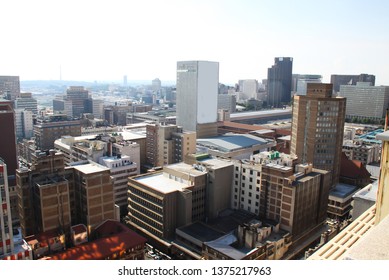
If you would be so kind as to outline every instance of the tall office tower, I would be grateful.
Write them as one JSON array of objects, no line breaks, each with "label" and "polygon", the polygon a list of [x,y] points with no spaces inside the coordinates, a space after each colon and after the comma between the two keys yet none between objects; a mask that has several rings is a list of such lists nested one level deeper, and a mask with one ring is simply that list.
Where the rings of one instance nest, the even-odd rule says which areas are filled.
[{"label": "tall office tower", "polygon": [[160,79],[156,78],[157,79],[152,80],[152,90],[155,91],[159,91],[161,88],[161,83]]},{"label": "tall office tower", "polygon": [[384,120],[385,116],[385,112],[389,105],[389,86],[373,86],[368,82],[357,82],[357,85],[341,85],[340,88],[339,96],[346,98],[346,118],[352,119],[355,118],[359,121],[366,120],[380,121]]},{"label": "tall office tower", "polygon": [[176,99],[177,125],[182,126],[184,130],[197,132],[197,138],[211,137],[217,135],[217,101],[219,77],[219,63],[206,61],[181,61],[177,63],[177,94]]},{"label": "tall office tower", "polygon": [[292,91],[294,94],[301,95],[306,95],[307,88],[307,84],[310,83],[321,83],[322,81],[322,77],[321,75],[303,74],[293,74],[292,77]]},{"label": "tall office tower", "polygon": [[0,100],[0,157],[3,158],[7,165],[8,170],[7,171],[8,176],[11,176],[15,175],[16,170],[18,166],[17,162],[16,139],[15,116],[11,101]]},{"label": "tall office tower", "polygon": [[35,139],[37,149],[42,150],[48,150],[54,148],[54,141],[60,138],[65,135],[74,136],[81,136],[81,125],[80,120],[68,120],[67,115],[54,115],[46,119],[38,120],[37,124],[35,125],[33,131]]},{"label": "tall office tower", "polygon": [[77,118],[81,117],[83,113],[86,113],[85,108],[84,109],[86,100],[89,98],[89,91],[87,90],[82,86],[70,86],[67,90],[66,94],[66,98],[72,101],[73,111],[73,117]]},{"label": "tall office tower", "polygon": [[175,125],[148,124],[146,127],[146,151],[147,163],[152,166],[162,166],[183,161],[185,155],[197,152],[196,151],[196,133],[191,131],[184,132],[182,128]]},{"label": "tall office tower", "polygon": [[0,76],[0,95],[4,95],[5,98],[9,100],[14,100],[19,96],[20,92],[20,85],[19,76]]},{"label": "tall office tower", "polygon": [[99,99],[91,99],[92,105],[92,113],[95,118],[99,119],[103,119],[104,113],[104,101]]},{"label": "tall office tower", "polygon": [[267,85],[267,101],[269,106],[276,107],[280,107],[284,104],[288,104],[291,100],[292,80],[292,72],[293,58],[287,57],[279,57],[275,59],[275,64],[270,68],[268,68]]},{"label": "tall office tower", "polygon": [[341,97],[332,97],[332,84],[307,84],[307,96],[295,96],[293,103],[292,132],[291,139],[291,154],[297,155],[298,159],[300,163],[312,163],[314,168],[331,171],[331,182],[333,187],[339,180],[340,167],[343,139],[346,104],[346,99]]},{"label": "tall office tower", "polygon": [[33,112],[25,109],[15,109],[15,118],[16,136],[19,140],[24,138],[28,139],[32,137],[33,135]]},{"label": "tall office tower", "polygon": [[375,75],[366,74],[354,75],[338,75],[334,74],[336,75],[331,75],[331,78],[330,83],[333,84],[333,89],[334,93],[336,93],[340,91],[340,86],[343,85],[356,85],[358,81],[359,82],[367,82],[371,84],[373,87],[375,84]]},{"label": "tall office tower", "polygon": [[38,109],[37,100],[34,98],[33,98],[31,93],[27,92],[28,93],[20,93],[20,97],[16,98],[15,103],[15,109],[25,109],[33,112],[33,114],[37,115],[38,113]]},{"label": "tall office tower", "polygon": [[72,101],[67,99],[66,98],[65,96],[61,95],[60,96],[56,96],[53,100],[53,108],[54,114],[65,114],[70,118],[74,117],[73,116],[73,108]]},{"label": "tall office tower", "polygon": [[127,75],[124,75],[123,78],[123,86],[126,87],[127,87],[128,83],[127,79]]},{"label": "tall office tower", "polygon": [[2,259],[1,256],[6,255],[10,253],[14,250],[14,245],[12,223],[11,210],[10,205],[9,188],[8,183],[7,166],[5,162],[0,158],[0,201],[1,205],[0,210],[0,259]]}]

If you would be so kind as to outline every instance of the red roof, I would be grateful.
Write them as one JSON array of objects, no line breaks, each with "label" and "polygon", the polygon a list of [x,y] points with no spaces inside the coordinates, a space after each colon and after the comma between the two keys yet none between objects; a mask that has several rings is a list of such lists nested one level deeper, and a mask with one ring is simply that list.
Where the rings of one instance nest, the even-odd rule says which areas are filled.
[{"label": "red roof", "polygon": [[116,253],[133,248],[139,245],[143,245],[147,240],[134,232],[129,230],[129,232],[124,232],[108,237],[101,238],[92,242],[87,243],[74,247],[70,248],[63,252],[56,254],[51,257],[52,260],[100,260],[105,259],[110,256]]},{"label": "red roof", "polygon": [[341,163],[340,174],[341,177],[345,177],[357,179],[360,178],[370,178],[371,175],[361,161],[355,160],[349,160],[346,155],[345,153],[342,153]]}]

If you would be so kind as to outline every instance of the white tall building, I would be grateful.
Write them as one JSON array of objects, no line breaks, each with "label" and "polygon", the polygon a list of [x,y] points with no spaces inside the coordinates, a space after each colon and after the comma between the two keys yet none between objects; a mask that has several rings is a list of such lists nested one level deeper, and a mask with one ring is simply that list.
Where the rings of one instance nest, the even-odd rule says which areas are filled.
[{"label": "white tall building", "polygon": [[92,99],[92,114],[93,114],[95,118],[99,119],[103,119],[104,115],[104,101],[99,99]]},{"label": "white tall building", "polygon": [[258,84],[257,80],[253,79],[248,79],[244,80],[238,81],[241,86],[240,90],[241,94],[240,95],[240,99],[257,99],[258,85]]},{"label": "white tall building", "polygon": [[7,166],[0,157],[0,204],[1,202],[0,209],[0,257],[11,253],[14,249],[14,245],[13,234],[11,213],[10,206],[10,201],[8,183]]},{"label": "white tall building", "polygon": [[15,124],[16,134],[17,138],[24,138],[28,139],[32,137],[33,135],[33,112],[26,109],[15,109]]},{"label": "white tall building", "polygon": [[198,138],[213,136],[217,135],[217,103],[219,76],[219,63],[207,61],[181,61],[177,63],[177,95],[176,99],[177,125],[182,126],[184,130],[191,131],[196,131]]},{"label": "white tall building", "polygon": [[341,85],[339,95],[346,98],[346,118],[356,118],[360,120],[362,119],[381,120],[385,118],[385,112],[389,105],[389,86],[371,86],[369,82],[357,82],[357,85]]}]

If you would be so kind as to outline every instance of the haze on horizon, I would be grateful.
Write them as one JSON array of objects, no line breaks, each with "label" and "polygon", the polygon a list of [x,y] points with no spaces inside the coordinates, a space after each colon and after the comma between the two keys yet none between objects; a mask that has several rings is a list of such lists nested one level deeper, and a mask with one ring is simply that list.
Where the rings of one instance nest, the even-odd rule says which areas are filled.
[{"label": "haze on horizon", "polygon": [[210,60],[220,62],[220,83],[233,84],[240,79],[267,79],[267,70],[274,62],[274,57],[293,57],[293,73],[304,74],[321,74],[324,82],[329,82],[330,74],[354,74],[367,73],[376,75],[376,85],[389,85],[389,56],[386,52],[389,48],[388,15],[389,2],[377,0],[366,1],[358,0],[300,1],[200,0],[171,0],[161,1],[155,0],[135,1],[115,0],[111,1],[41,0],[4,0],[1,6],[3,13],[0,19],[2,30],[2,42],[0,46],[0,75],[17,75],[22,80],[60,80],[60,66],[63,80],[82,80],[92,81],[121,80],[125,74],[129,80],[150,80],[158,77],[163,81],[176,81],[176,62],[182,60]]}]

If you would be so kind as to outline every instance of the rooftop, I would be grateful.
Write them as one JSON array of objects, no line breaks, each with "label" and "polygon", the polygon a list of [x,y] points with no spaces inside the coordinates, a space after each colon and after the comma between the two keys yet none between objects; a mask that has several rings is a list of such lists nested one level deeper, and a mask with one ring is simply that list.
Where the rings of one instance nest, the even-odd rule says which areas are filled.
[{"label": "rooftop", "polygon": [[333,190],[331,190],[329,195],[341,198],[345,198],[351,195],[357,191],[358,189],[358,187],[346,184],[340,183],[338,183]]},{"label": "rooftop", "polygon": [[219,238],[223,236],[225,234],[215,230],[208,226],[200,222],[196,222],[189,225],[181,227],[177,230],[182,232],[194,238],[203,242],[211,241]]},{"label": "rooftop", "polygon": [[372,201],[376,201],[377,197],[378,185],[378,180],[368,185],[354,194],[353,198],[359,198]]},{"label": "rooftop", "polygon": [[213,149],[218,150],[225,152],[229,152],[241,149],[248,148],[259,145],[265,145],[270,143],[271,141],[258,137],[247,134],[227,134],[225,135],[216,137],[200,139],[197,139],[197,144]]},{"label": "rooftop", "polygon": [[162,173],[156,173],[132,178],[134,180],[153,189],[157,191],[165,194],[170,193],[177,191],[181,191],[189,187],[190,187],[189,184],[182,183],[169,178],[164,174]]},{"label": "rooftop", "polygon": [[71,166],[75,169],[85,174],[91,174],[100,172],[110,170],[110,169],[99,164],[95,163],[86,163],[88,164],[73,165]]}]

